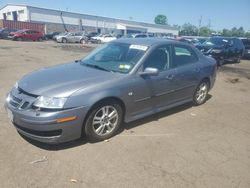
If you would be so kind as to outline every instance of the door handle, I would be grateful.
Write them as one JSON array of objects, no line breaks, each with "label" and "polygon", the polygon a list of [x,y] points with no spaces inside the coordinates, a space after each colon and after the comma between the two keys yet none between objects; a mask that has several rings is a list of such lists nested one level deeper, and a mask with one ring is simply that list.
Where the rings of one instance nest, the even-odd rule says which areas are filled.
[{"label": "door handle", "polygon": [[167,75],[165,78],[165,79],[170,80],[172,80],[174,78],[174,74],[169,74],[171,75]]}]

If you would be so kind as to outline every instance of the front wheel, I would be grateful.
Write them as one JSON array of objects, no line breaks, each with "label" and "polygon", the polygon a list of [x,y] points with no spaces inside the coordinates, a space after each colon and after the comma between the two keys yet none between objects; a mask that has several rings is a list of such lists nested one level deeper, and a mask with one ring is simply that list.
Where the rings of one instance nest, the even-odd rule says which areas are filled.
[{"label": "front wheel", "polygon": [[15,38],[14,40],[18,41],[22,41],[24,40],[20,37]]},{"label": "front wheel", "polygon": [[62,41],[62,43],[67,43],[67,39],[65,38],[63,38]]},{"label": "front wheel", "polygon": [[195,92],[193,97],[193,101],[194,105],[196,105],[197,106],[202,104],[206,102],[207,97],[209,88],[209,85],[207,81],[202,81],[197,88]]},{"label": "front wheel", "polygon": [[101,141],[109,138],[115,135],[121,124],[122,123],[123,111],[120,105],[114,101],[108,101],[110,102],[105,102],[101,103],[98,105],[92,110],[87,118],[85,126],[85,133],[88,138],[92,141]]}]

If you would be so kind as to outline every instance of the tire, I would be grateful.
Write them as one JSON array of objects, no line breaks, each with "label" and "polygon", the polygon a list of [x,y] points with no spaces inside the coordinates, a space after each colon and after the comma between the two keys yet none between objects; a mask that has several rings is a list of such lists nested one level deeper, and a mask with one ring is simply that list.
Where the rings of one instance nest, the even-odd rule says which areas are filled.
[{"label": "tire", "polygon": [[16,41],[22,41],[24,40],[20,37],[15,38]]},{"label": "tire", "polygon": [[208,81],[204,80],[198,85],[198,86],[195,91],[194,95],[193,96],[193,104],[196,106],[200,105],[205,103],[207,99],[209,87],[209,85]]},{"label": "tire", "polygon": [[239,57],[237,57],[234,61],[234,63],[240,63],[241,58]]},{"label": "tire", "polygon": [[43,41],[43,38],[38,38],[39,43],[40,42]]},{"label": "tire", "polygon": [[217,67],[221,67],[224,63],[226,61],[222,60],[217,60]]},{"label": "tire", "polygon": [[82,39],[80,41],[81,44],[86,44],[86,40]]},{"label": "tire", "polygon": [[63,38],[62,41],[62,43],[67,43],[67,39],[65,38]]},{"label": "tire", "polygon": [[111,137],[115,135],[117,131],[120,127],[123,119],[123,111],[121,106],[114,100],[108,100],[110,101],[105,101],[100,103],[97,105],[92,109],[87,117],[84,129],[85,134],[89,140],[94,142],[101,141],[102,141]]}]

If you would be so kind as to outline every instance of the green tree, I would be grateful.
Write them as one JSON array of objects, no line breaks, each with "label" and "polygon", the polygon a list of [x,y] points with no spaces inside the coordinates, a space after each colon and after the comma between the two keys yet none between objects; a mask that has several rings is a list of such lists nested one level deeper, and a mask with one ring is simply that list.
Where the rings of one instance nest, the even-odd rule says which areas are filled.
[{"label": "green tree", "polygon": [[213,32],[207,27],[204,26],[200,28],[199,31],[199,36],[203,36],[207,37],[211,35],[210,34]]},{"label": "green tree", "polygon": [[160,14],[156,16],[154,20],[154,21],[156,24],[167,25],[168,23],[167,17],[164,15]]},{"label": "green tree", "polygon": [[179,33],[179,35],[184,36],[197,36],[198,34],[198,28],[195,26],[189,23],[185,23],[184,26],[183,24]]},{"label": "green tree", "polygon": [[244,34],[245,37],[250,38],[250,32],[245,32],[245,36]]},{"label": "green tree", "polygon": [[222,31],[222,35],[228,37],[232,36],[232,31],[227,29],[223,29]]}]

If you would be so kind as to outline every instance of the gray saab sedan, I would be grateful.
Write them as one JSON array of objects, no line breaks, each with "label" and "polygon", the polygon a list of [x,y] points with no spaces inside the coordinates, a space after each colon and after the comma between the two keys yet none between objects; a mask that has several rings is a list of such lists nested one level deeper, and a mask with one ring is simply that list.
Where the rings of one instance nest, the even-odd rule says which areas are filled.
[{"label": "gray saab sedan", "polygon": [[107,139],[115,135],[117,131],[121,126],[123,122],[130,122],[161,111],[186,103],[191,102],[195,105],[201,105],[206,101],[209,90],[213,87],[216,76],[216,63],[214,59],[206,57],[190,45],[172,40],[158,39],[149,38],[147,39],[119,39],[103,45],[95,50],[86,57],[80,60],[71,63],[59,65],[33,72],[20,79],[7,95],[5,106],[9,117],[19,133],[33,139],[47,143],[60,143],[80,138],[83,134],[93,141],[99,141]]}]

